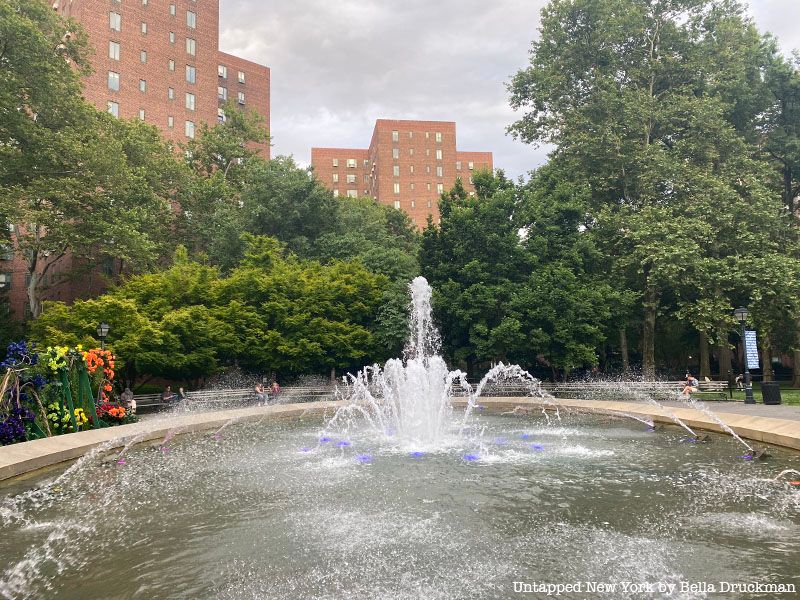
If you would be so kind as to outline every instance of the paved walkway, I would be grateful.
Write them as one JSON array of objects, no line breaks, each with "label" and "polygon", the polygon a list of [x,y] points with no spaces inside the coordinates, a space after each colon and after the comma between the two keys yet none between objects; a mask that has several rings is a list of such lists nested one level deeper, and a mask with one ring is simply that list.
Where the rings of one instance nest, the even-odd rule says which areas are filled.
[{"label": "paved walkway", "polygon": [[[783,405],[745,404],[742,402],[730,402],[708,401],[703,404],[714,413],[729,413],[752,416],[782,419],[800,421],[800,406],[788,405]],[[686,408],[691,406],[683,402],[674,402],[670,401],[661,403],[666,406]]]}]

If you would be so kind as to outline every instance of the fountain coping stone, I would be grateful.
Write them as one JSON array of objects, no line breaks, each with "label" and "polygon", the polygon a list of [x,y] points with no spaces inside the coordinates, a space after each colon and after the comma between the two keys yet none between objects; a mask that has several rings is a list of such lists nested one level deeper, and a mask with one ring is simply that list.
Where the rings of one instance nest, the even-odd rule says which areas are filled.
[{"label": "fountain coping stone", "polygon": [[[171,430],[179,434],[215,430],[234,419],[241,422],[292,420],[308,417],[332,416],[334,411],[346,403],[342,401],[321,401],[226,410],[196,414],[179,415],[171,414],[162,419],[148,420],[133,424],[62,435],[13,445],[0,448],[0,481],[61,463],[77,459],[93,449],[106,444],[110,452],[124,446],[139,435],[142,443],[164,438]],[[652,405],[643,403],[564,399],[518,398],[481,398],[480,402],[486,412],[499,413],[520,407],[534,410],[559,408],[568,411],[603,414],[625,413],[651,419],[655,422],[672,424],[672,419],[666,412]],[[741,437],[758,442],[800,450],[800,420],[781,419],[728,412],[717,415]],[[721,427],[700,411],[690,408],[669,407],[670,411],[692,428],[724,433]],[[454,407],[466,406],[466,398],[453,398]]]}]

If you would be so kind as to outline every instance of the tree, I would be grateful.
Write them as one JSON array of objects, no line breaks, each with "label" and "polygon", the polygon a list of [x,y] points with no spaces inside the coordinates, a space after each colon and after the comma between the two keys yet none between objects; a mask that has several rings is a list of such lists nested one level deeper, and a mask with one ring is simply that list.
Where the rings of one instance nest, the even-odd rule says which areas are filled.
[{"label": "tree", "polygon": [[170,219],[169,191],[172,187],[175,159],[154,129],[139,123],[124,123],[88,105],[80,96],[80,75],[87,71],[85,37],[76,23],[59,18],[45,2],[0,1],[0,62],[3,66],[0,110],[4,116],[0,137],[0,195],[4,200],[0,213],[16,226],[13,238],[14,253],[24,258],[27,267],[29,304],[33,316],[39,315],[41,295],[48,271],[68,255],[74,258],[68,264],[71,270],[90,268],[105,258],[121,260],[132,266],[148,263],[157,256],[158,236]]},{"label": "tree", "polygon": [[778,219],[774,202],[761,183],[763,163],[751,160],[756,148],[749,145],[757,115],[764,105],[764,96],[756,86],[765,55],[758,32],[746,18],[742,6],[733,0],[613,0],[601,3],[594,0],[554,0],[543,10],[540,40],[534,42],[529,67],[517,73],[510,85],[512,107],[526,111],[509,131],[524,142],[556,144],[553,160],[582,177],[590,193],[609,256],[619,257],[619,272],[627,275],[630,288],[639,293],[643,316],[643,374],[650,379],[655,375],[655,323],[665,294],[695,278],[697,291],[703,291],[719,320],[724,302],[718,301],[728,285],[714,285],[714,273],[720,274],[734,244],[720,250],[706,245],[717,235],[730,232],[718,202],[738,215],[755,202],[761,204],[755,211]]}]

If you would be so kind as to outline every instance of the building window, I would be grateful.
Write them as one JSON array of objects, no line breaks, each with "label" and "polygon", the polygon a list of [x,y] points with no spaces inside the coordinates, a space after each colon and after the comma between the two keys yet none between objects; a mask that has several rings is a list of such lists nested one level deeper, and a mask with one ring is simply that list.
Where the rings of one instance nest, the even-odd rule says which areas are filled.
[{"label": "building window", "polygon": [[398,165],[394,165],[393,168],[393,174],[395,177],[399,177],[400,175],[400,166]]},{"label": "building window", "polygon": [[339,191],[338,189],[334,189],[333,192],[333,196],[335,197],[339,197]]},{"label": "building window", "polygon": [[392,131],[392,141],[394,142],[398,142],[399,140],[399,131]]},{"label": "building window", "polygon": [[242,71],[238,71],[238,81],[241,85],[246,83],[246,79],[245,72]]},{"label": "building window", "polygon": [[364,159],[363,163],[365,168],[368,168],[369,166],[369,159]]},{"label": "building window", "polygon": [[396,209],[400,209],[400,202],[399,200],[395,200],[394,203],[394,208]]},{"label": "building window", "polygon": [[414,148],[410,148],[409,151],[409,156],[413,156],[414,154]]},{"label": "building window", "polygon": [[108,75],[108,86],[109,90],[115,91],[119,91],[120,87],[120,74],[109,70]]},{"label": "building window", "polygon": [[191,38],[187,38],[186,41],[186,51],[188,55],[195,56],[196,54],[196,40]]},{"label": "building window", "polygon": [[431,169],[430,165],[426,165],[426,174],[430,174],[431,173]]},{"label": "building window", "polygon": [[110,29],[117,31],[121,31],[121,14],[114,12],[109,12],[109,21]]},{"label": "building window", "polygon": [[427,140],[428,139],[430,138],[430,132],[425,132],[425,136]]},{"label": "building window", "polygon": [[220,77],[227,78],[227,67],[223,65],[218,65],[218,76]]},{"label": "building window", "polygon": [[147,51],[143,50],[141,51],[140,52],[140,61],[142,64],[146,64],[147,62]]},{"label": "building window", "polygon": [[468,164],[468,169],[470,170],[474,170],[474,163],[470,161]]},{"label": "building window", "polygon": [[244,105],[245,103],[245,93],[241,91],[239,92],[238,93],[238,102],[240,105]]},{"label": "building window", "polygon": [[146,35],[147,33],[147,23],[145,22],[141,22],[141,33],[142,35]]},{"label": "building window", "polygon": [[358,196],[357,190],[348,190],[347,193],[347,197],[352,198],[357,198]]},{"label": "building window", "polygon": [[461,161],[457,161],[456,164],[456,169],[457,171],[461,171],[462,167],[462,163]]},{"label": "building window", "polygon": [[14,252],[12,246],[5,244],[0,246],[0,260],[8,261],[13,260],[14,256]]},{"label": "building window", "polygon": [[399,183],[395,183],[394,182],[393,187],[394,194],[399,195],[400,193],[400,185]]},{"label": "building window", "polygon": [[170,87],[168,89],[168,99],[170,100],[174,100],[174,88]]},{"label": "building window", "polygon": [[140,108],[139,111],[139,118],[141,121],[145,121],[146,117],[146,113],[145,109]]},{"label": "building window", "polygon": [[142,0],[142,4],[143,6],[147,6],[149,4],[148,0]]},{"label": "building window", "polygon": [[350,184],[355,184],[356,182],[356,175],[354,174],[347,174],[346,179],[347,183]]},{"label": "building window", "polygon": [[415,200],[411,200],[410,203],[410,205],[412,209],[416,207],[416,205]]},{"label": "building window", "polygon": [[196,28],[196,13],[195,13],[191,11],[187,11],[186,16],[186,26],[193,29]]},{"label": "building window", "polygon": [[472,185],[474,185],[474,179],[471,175],[469,178],[469,183]]},{"label": "building window", "polygon": [[11,288],[12,282],[12,273],[0,273],[0,290],[6,290]]},{"label": "building window", "polygon": [[356,159],[352,158],[351,158],[347,160],[347,167],[350,168],[356,168]]},{"label": "building window", "polygon": [[192,140],[195,136],[195,123],[191,121],[186,121],[185,124],[185,134],[188,138],[192,138]]},{"label": "building window", "polygon": [[174,117],[172,116],[168,116],[167,122],[168,128],[174,128]]},{"label": "building window", "polygon": [[337,167],[339,166],[339,162],[337,158],[333,158],[332,161],[332,165],[333,167]]},{"label": "building window", "polygon": [[173,31],[169,32],[169,41],[171,44],[175,44],[176,40],[176,37],[175,32],[171,32]]},{"label": "building window", "polygon": [[430,156],[430,149],[426,149],[425,154],[427,155],[425,156]]},{"label": "building window", "polygon": [[110,41],[109,44],[109,58],[113,60],[120,61],[120,42]]},{"label": "building window", "polygon": [[408,131],[409,135],[408,134],[409,139],[413,139],[413,133],[412,131]]},{"label": "building window", "polygon": [[432,187],[431,188],[431,183],[427,183],[427,191],[431,191]]},{"label": "building window", "polygon": [[186,81],[191,84],[196,84],[196,68],[190,65],[186,65]]},{"label": "building window", "polygon": [[437,166],[436,169],[437,173],[437,177],[443,177],[443,167],[441,166]]},{"label": "building window", "polygon": [[218,86],[218,99],[224,101],[226,101],[228,96],[227,95],[227,89],[226,87]]},{"label": "building window", "polygon": [[427,200],[427,208],[432,208],[432,200],[428,199],[430,200]]},{"label": "building window", "polygon": [[397,148],[393,148],[392,151],[392,155],[393,159],[398,159],[399,157],[399,149]]},{"label": "building window", "polygon": [[415,183],[411,183],[410,186],[410,190],[413,191],[415,190]]},{"label": "building window", "polygon": [[218,108],[218,122],[221,123],[225,123],[226,121],[226,115],[224,109],[220,108]]},{"label": "building window", "polygon": [[176,16],[176,5],[174,4],[170,4],[169,7],[169,12],[171,16]]},{"label": "building window", "polygon": [[333,173],[332,177],[332,181],[335,183],[338,183],[339,181],[339,174],[337,173]]},{"label": "building window", "polygon": [[168,65],[168,69],[169,71],[174,72],[175,70],[175,61],[173,60],[169,60]]},{"label": "building window", "polygon": [[474,197],[475,196],[475,192],[474,191],[470,191],[469,194],[470,197]]},{"label": "building window", "polygon": [[442,160],[442,151],[441,149],[437,149],[436,152],[436,159],[438,160]]},{"label": "building window", "polygon": [[443,194],[444,190],[444,187],[442,183],[438,183],[440,184],[437,184],[437,190],[438,194]]},{"label": "building window", "polygon": [[185,108],[188,110],[194,111],[196,106],[196,98],[194,94],[190,93],[186,93],[185,102]]},{"label": "building window", "polygon": [[109,113],[113,115],[115,117],[119,117],[119,104],[116,102],[112,101],[108,101],[107,105],[107,109]]},{"label": "building window", "polygon": [[436,132],[435,136],[435,140],[437,143],[441,143],[442,141],[442,136],[441,132]]},{"label": "building window", "polygon": [[410,173],[413,174],[414,174],[414,165],[410,165],[409,170],[410,168]]},{"label": "building window", "polygon": [[147,84],[146,80],[140,80],[139,82],[139,86],[140,92],[145,93],[147,88]]}]

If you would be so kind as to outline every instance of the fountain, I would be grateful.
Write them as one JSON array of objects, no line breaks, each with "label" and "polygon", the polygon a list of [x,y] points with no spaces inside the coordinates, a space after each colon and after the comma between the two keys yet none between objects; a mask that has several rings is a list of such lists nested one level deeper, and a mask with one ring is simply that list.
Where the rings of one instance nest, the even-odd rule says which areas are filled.
[{"label": "fountain", "polygon": [[[585,582],[607,582],[619,587],[609,597],[702,598],[702,594],[677,591],[695,582],[722,581],[794,585],[800,556],[800,499],[798,453],[776,449],[770,462],[737,461],[738,443],[732,437],[709,434],[716,441],[701,448],[681,444],[682,429],[666,426],[655,435],[641,427],[652,423],[632,412],[610,418],[566,412],[551,423],[547,413],[556,407],[535,379],[518,367],[499,365],[473,389],[460,371],[450,371],[441,356],[430,308],[430,288],[420,279],[414,281],[410,340],[404,356],[345,378],[348,400],[327,423],[226,420],[209,444],[210,432],[176,434],[175,424],[155,423],[166,434],[160,446],[170,448],[168,457],[134,436],[114,458],[128,463],[120,469],[98,449],[68,468],[0,485],[0,598],[104,599],[109,598],[213,597],[223,600],[321,598],[469,599],[516,598],[515,582],[579,582],[584,588],[573,597],[594,597]],[[492,382],[506,377],[522,385],[548,409],[543,415],[527,406],[510,412],[519,419],[479,410],[479,398]],[[623,582],[640,586],[674,586],[675,594],[621,592]],[[463,392],[466,408],[454,410],[451,400]]]}]

